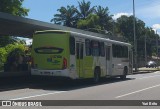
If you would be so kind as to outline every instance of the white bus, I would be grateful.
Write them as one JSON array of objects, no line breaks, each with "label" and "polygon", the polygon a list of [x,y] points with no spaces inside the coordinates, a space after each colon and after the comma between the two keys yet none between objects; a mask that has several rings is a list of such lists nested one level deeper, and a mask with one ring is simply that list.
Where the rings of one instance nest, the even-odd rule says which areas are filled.
[{"label": "white bus", "polygon": [[65,31],[59,30],[46,30],[44,31],[38,31],[33,35],[32,54],[32,62],[31,75],[48,76],[59,77],[68,77],[72,79],[93,78],[94,81],[97,82],[99,81],[100,77],[115,77],[119,76],[120,78],[125,79],[127,74],[132,74],[132,52],[131,45],[128,43],[121,42],[95,36],[74,32]]}]

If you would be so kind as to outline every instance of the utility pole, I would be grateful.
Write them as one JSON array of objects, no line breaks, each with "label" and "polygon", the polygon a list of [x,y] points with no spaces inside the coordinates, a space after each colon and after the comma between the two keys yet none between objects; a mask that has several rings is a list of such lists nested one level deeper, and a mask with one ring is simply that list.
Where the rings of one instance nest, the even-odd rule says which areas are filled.
[{"label": "utility pole", "polygon": [[136,20],[135,15],[135,4],[134,0],[133,1],[133,25],[134,39],[134,60],[135,64],[134,62],[135,68],[135,72],[139,71],[137,69],[137,44],[136,33],[135,20]]},{"label": "utility pole", "polygon": [[115,34],[115,24],[113,19],[112,23],[113,27],[113,37]]},{"label": "utility pole", "polygon": [[147,37],[145,33],[145,65],[147,62],[147,55],[146,42],[146,37]]},{"label": "utility pole", "polygon": [[157,65],[158,63],[158,41],[159,39],[157,35],[157,29],[156,32],[156,47],[157,49],[156,50],[157,54],[156,52],[157,56]]}]

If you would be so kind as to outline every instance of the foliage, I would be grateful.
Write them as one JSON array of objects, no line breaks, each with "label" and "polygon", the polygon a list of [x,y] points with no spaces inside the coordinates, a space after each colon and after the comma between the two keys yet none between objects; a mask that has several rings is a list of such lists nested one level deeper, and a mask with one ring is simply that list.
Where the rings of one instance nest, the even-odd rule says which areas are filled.
[{"label": "foliage", "polygon": [[[158,37],[155,33],[151,28],[145,27],[145,23],[141,20],[136,18],[136,23],[135,21],[136,29],[136,33],[137,45],[138,57],[144,57],[144,52],[145,48],[144,50],[145,43],[144,40],[145,42],[145,38],[146,36],[147,55],[150,56],[155,52],[154,47],[152,43],[152,41],[156,39],[156,37]],[[121,17],[117,19],[116,24],[116,29],[117,34],[121,34],[121,36],[123,36],[125,40],[133,45],[134,43],[133,26],[133,16],[121,16]]]},{"label": "foliage", "polygon": [[84,1],[86,0],[81,1],[83,2],[78,2],[79,6],[79,8],[78,15],[80,19],[86,19],[89,15],[94,13],[95,9],[95,6],[91,7],[91,2],[90,1],[86,2]]},{"label": "foliage", "polygon": [[65,26],[72,27],[76,27],[76,23],[78,18],[77,14],[77,10],[73,5],[71,6],[67,6],[67,8],[63,7],[61,7],[61,8],[57,10],[58,12],[59,10],[60,14],[55,14],[53,19],[51,19],[51,22],[53,22],[54,20],[55,24],[63,24]]},{"label": "foliage", "polygon": [[[115,35],[123,37],[125,41],[132,44],[133,45],[134,44],[133,23],[133,16],[122,16],[119,18],[115,20],[113,20],[112,15],[110,15],[108,7],[96,6],[91,7],[91,3],[92,2],[83,0],[82,2],[78,2],[78,6],[76,9],[73,5],[71,6],[67,6],[67,8],[63,7],[57,10],[61,13],[60,14],[56,14],[54,19],[53,17],[53,19],[57,21],[56,23],[57,23],[67,26],[81,29],[89,31],[101,33],[106,34],[105,30],[106,31],[107,31],[113,35]],[[153,56],[151,55],[156,54],[156,49],[154,45],[153,46],[153,41],[155,41],[155,39],[159,38],[159,36],[155,34],[155,32],[150,28],[146,27],[145,23],[141,20],[137,18],[136,19],[135,23],[136,27],[136,33],[137,45],[138,57],[144,57],[144,53],[145,39],[146,36],[147,55],[149,56]]]},{"label": "foliage", "polygon": [[89,1],[85,2],[87,1],[83,0],[82,2],[78,2],[78,7],[76,8],[72,5],[73,6],[62,7],[56,11],[60,12],[58,13],[60,14],[55,14],[53,19],[51,19],[51,22],[55,21],[55,24],[58,24],[70,27],[78,28],[94,32],[102,33],[106,33],[103,31],[111,31],[113,26],[112,25],[112,17],[113,16],[109,15],[109,11],[108,7],[104,8],[100,6],[99,6],[95,9],[96,6],[91,7],[91,2]]},{"label": "foliage", "polygon": [[100,29],[100,27],[98,23],[99,23],[99,16],[98,16],[94,14],[90,14],[87,18],[83,20],[79,20],[77,24],[77,27],[81,29],[87,30],[92,28],[99,29]]},{"label": "foliage", "polygon": [[55,21],[53,22],[56,24],[63,25],[65,26],[72,27],[76,28],[77,26],[78,19],[79,20],[86,20],[86,19],[89,15],[94,13],[95,9],[94,8],[96,7],[91,7],[90,4],[91,6],[91,2],[86,2],[83,0],[82,2],[78,2],[79,6],[79,10],[72,5],[72,6],[63,7],[63,5],[60,9],[56,10],[60,13],[59,14],[55,14],[53,19],[51,19],[51,22]]},{"label": "foliage", "polygon": [[9,44],[19,43],[20,44],[26,44],[25,41],[15,37],[11,36],[0,36],[0,47],[4,47]]},{"label": "foliage", "polygon": [[14,43],[16,44],[9,44],[6,46],[5,47],[6,52],[9,54],[11,54],[9,53],[13,51],[17,48],[18,48],[22,51],[24,52],[25,50],[25,46],[22,44]]},{"label": "foliage", "polygon": [[99,24],[101,28],[101,30],[106,30],[111,31],[112,27],[112,21],[113,23],[112,16],[113,15],[109,15],[109,11],[108,7],[104,8],[102,6],[98,6],[95,13],[96,13],[97,16],[99,16]]},{"label": "foliage", "polygon": [[13,41],[11,37],[7,36],[0,36],[0,47],[3,47],[7,45],[8,44],[13,43]]},{"label": "foliage", "polygon": [[0,69],[1,71],[3,66],[6,61],[6,57],[7,53],[5,49],[6,48],[0,48]]},{"label": "foliage", "polygon": [[3,47],[0,48],[0,69],[2,67],[4,63],[7,63],[8,58],[13,56],[20,55],[20,54],[23,55],[25,54],[25,50],[26,50],[25,46],[22,44],[15,43],[13,44],[8,44],[7,46]]},{"label": "foliage", "polygon": [[[1,0],[0,3],[0,12],[3,12],[18,16],[22,16],[23,17],[28,15],[29,9],[27,9],[23,7],[22,8],[22,4],[24,0]],[[0,36],[0,47],[4,47],[9,44],[13,44],[18,41],[18,39],[14,37],[10,36]],[[19,41],[20,44],[22,41]]]},{"label": "foliage", "polygon": [[18,16],[27,16],[29,11],[30,10],[23,7],[22,8],[22,4],[24,0],[1,0],[0,3],[0,12],[3,12]]}]

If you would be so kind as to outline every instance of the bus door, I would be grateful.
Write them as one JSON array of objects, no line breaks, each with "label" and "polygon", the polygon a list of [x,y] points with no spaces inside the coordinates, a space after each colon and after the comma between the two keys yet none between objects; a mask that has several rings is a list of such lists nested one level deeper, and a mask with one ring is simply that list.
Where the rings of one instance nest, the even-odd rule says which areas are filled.
[{"label": "bus door", "polygon": [[133,73],[133,53],[130,49],[129,54],[129,73]]},{"label": "bus door", "polygon": [[113,69],[112,64],[112,59],[111,50],[111,46],[106,46],[106,71],[108,76],[111,76],[112,74]]},{"label": "bus door", "polygon": [[79,76],[79,78],[83,78],[84,76],[83,68],[83,64],[84,52],[83,54],[84,48],[84,43],[82,42],[76,42],[76,66],[77,72]]}]

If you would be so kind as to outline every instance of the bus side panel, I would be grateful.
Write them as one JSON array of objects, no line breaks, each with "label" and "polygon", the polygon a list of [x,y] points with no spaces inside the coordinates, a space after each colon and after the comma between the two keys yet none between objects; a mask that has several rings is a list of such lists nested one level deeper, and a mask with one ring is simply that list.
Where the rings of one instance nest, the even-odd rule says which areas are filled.
[{"label": "bus side panel", "polygon": [[91,56],[85,56],[84,59],[84,68],[85,78],[90,78],[94,77],[94,72],[93,74],[94,70],[93,62],[94,58]]},{"label": "bus side panel", "polygon": [[112,62],[114,68],[112,69],[114,69],[113,74],[114,76],[119,75],[123,75],[124,69],[124,68],[126,65],[129,70],[129,62],[128,64],[129,60],[126,58],[113,58],[112,60],[113,64]]},{"label": "bus side panel", "polygon": [[76,59],[75,55],[70,55],[70,61],[69,65],[70,69],[69,67],[70,72],[69,70],[70,74],[70,77],[74,79],[77,79],[78,77],[78,75],[76,71]]},{"label": "bus side panel", "polygon": [[122,75],[123,69],[123,65],[121,59],[117,58],[114,58],[113,56],[112,61],[112,66],[113,70],[112,75],[114,76],[118,75]]},{"label": "bus side panel", "polygon": [[105,77],[107,75],[106,66],[106,58],[105,57],[101,57],[99,58],[100,62],[99,60],[100,64],[99,62],[100,65],[99,65],[101,69],[101,77]]}]

